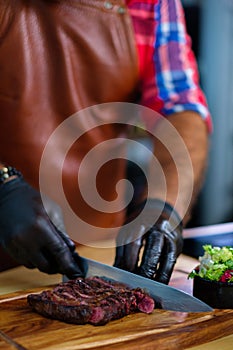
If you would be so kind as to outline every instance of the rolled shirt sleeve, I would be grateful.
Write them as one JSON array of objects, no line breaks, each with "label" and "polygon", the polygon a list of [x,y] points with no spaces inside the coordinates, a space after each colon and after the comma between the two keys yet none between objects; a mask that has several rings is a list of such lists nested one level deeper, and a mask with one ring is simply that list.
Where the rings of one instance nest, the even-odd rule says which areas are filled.
[{"label": "rolled shirt sleeve", "polygon": [[182,6],[180,0],[147,0],[140,2],[135,0],[131,0],[128,4],[132,17],[135,33],[135,37],[138,50],[139,61],[141,97],[140,104],[148,107],[156,111],[165,116],[175,113],[189,110],[194,111],[201,115],[205,121],[210,132],[212,129],[212,121],[205,95],[200,86],[198,67],[196,59],[192,50],[192,44],[191,39],[187,32],[184,11]]}]

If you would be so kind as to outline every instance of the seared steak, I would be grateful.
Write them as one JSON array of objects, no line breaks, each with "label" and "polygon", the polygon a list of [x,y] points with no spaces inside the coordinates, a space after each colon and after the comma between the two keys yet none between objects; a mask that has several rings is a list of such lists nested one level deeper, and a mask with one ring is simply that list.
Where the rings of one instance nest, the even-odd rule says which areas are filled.
[{"label": "seared steak", "polygon": [[84,324],[89,323],[95,325],[103,325],[112,320],[121,318],[129,314],[137,312],[151,313],[155,307],[154,300],[140,288],[132,289],[123,284],[116,282],[108,281],[99,277],[90,277],[88,278],[79,278],[58,284],[53,290],[46,290],[38,294],[32,294],[28,295],[27,300],[30,306],[37,312],[47,317],[70,323],[79,324]]}]

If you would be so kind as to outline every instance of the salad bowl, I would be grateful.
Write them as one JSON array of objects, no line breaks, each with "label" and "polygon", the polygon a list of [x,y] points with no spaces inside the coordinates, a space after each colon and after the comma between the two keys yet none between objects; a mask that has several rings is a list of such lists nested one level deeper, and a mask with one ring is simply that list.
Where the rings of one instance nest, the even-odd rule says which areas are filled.
[{"label": "salad bowl", "polygon": [[189,278],[193,278],[193,295],[213,308],[220,309],[233,309],[233,247],[213,247],[210,245],[203,246],[204,252],[203,256],[199,258],[200,264],[189,274]]}]

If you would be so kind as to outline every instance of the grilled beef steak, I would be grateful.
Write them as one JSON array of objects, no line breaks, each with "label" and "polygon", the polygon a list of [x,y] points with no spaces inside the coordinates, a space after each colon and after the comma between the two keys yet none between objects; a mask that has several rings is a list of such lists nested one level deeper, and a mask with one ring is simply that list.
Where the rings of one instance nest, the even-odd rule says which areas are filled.
[{"label": "grilled beef steak", "polygon": [[28,295],[27,300],[30,306],[37,312],[47,317],[63,321],[68,323],[81,324],[89,323],[95,325],[103,325],[114,319],[119,319],[129,314],[137,312],[151,313],[155,307],[154,300],[140,288],[132,289],[123,284],[116,282],[108,281],[99,277],[91,277],[87,278],[79,278],[63,283],[58,284],[54,289],[44,291],[39,294],[32,294]]}]

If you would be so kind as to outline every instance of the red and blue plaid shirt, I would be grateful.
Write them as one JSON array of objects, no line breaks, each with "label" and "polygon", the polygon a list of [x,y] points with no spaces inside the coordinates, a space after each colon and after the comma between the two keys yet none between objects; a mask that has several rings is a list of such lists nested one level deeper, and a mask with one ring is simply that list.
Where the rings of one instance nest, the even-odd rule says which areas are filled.
[{"label": "red and blue plaid shirt", "polygon": [[182,6],[180,0],[127,0],[127,5],[132,18],[138,52],[141,83],[141,104],[159,112],[164,115],[169,115],[173,113],[188,110],[196,111],[205,119],[209,130],[213,129],[210,115],[205,96],[199,85],[199,76],[196,59],[191,48],[191,39],[187,33],[183,7]]}]

